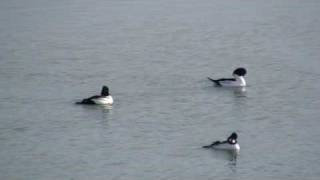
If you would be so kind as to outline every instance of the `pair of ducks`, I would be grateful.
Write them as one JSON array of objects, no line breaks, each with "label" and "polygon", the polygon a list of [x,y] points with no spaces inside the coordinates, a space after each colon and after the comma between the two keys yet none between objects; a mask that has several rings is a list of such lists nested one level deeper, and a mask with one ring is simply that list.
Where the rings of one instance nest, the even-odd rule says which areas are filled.
[{"label": "pair of ducks", "polygon": [[[225,87],[244,87],[246,86],[246,82],[244,78],[244,77],[246,74],[246,69],[244,68],[237,68],[232,74],[234,78],[229,78],[213,79],[209,77],[207,78],[210,80],[215,83],[216,86]],[[76,103],[79,104],[89,104],[108,105],[112,105],[113,103],[113,99],[111,95],[109,93],[109,89],[107,86],[103,86],[100,95],[96,95],[82,100],[82,101]]]},{"label": "pair of ducks", "polygon": [[[233,71],[233,74],[232,74],[234,78],[229,78],[213,79],[209,77],[207,78],[211,81],[214,82],[215,85],[221,87],[244,87],[246,86],[246,82],[244,78],[246,74],[246,69],[244,68],[238,68]],[[109,92],[109,88],[107,86],[103,86],[100,95],[91,96],[91,97],[84,99],[81,101],[76,103],[76,104],[103,105],[112,105],[113,103],[113,99]],[[220,142],[221,141],[216,141],[212,143],[213,144],[207,146],[203,146],[203,148],[209,148],[225,150],[231,150],[239,152],[238,151],[240,150],[240,146],[237,142],[237,135],[234,131],[227,139],[227,140]]]},{"label": "pair of ducks", "polygon": [[[209,77],[207,78],[211,81],[214,82],[215,85],[219,87],[244,87],[246,86],[246,82],[244,78],[247,72],[245,68],[238,68],[234,70],[232,75],[233,75],[234,78],[226,78],[216,79],[216,80]],[[237,141],[238,136],[234,131],[227,139],[227,140],[220,142],[222,141],[216,141],[209,145],[205,146],[202,147],[205,148],[210,148],[220,150],[227,150],[235,152],[239,152],[240,150],[240,146]]]}]

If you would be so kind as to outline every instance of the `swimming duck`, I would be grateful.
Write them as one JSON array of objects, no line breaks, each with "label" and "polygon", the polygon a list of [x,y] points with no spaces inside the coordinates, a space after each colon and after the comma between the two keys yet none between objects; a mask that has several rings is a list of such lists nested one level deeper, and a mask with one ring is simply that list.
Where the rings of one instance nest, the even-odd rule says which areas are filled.
[{"label": "swimming duck", "polygon": [[240,150],[240,146],[237,141],[238,136],[237,133],[233,132],[227,139],[227,140],[220,142],[222,141],[216,141],[209,145],[205,146],[202,147],[204,148],[210,148],[222,150],[241,151]]},{"label": "swimming duck", "polygon": [[112,105],[113,103],[113,99],[109,92],[109,88],[107,86],[103,86],[101,92],[101,94],[100,95],[96,95],[82,100],[82,101],[75,103],[78,104],[86,104],[95,105],[93,104],[102,105]]},{"label": "swimming duck", "polygon": [[244,87],[246,86],[246,82],[244,78],[247,72],[245,68],[240,67],[240,68],[235,69],[232,74],[234,78],[229,78],[213,79],[209,77],[207,78],[211,81],[214,82],[215,85],[221,87]]}]

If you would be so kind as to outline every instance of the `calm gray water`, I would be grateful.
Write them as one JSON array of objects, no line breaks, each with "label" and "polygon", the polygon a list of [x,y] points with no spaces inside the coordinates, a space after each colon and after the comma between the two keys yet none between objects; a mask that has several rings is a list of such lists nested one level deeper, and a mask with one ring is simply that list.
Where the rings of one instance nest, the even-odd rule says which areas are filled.
[{"label": "calm gray water", "polygon": [[[69,180],[88,179],[136,180],[167,179],[173,180],[190,179],[240,180],[245,179],[319,179],[320,173],[320,94],[320,0],[97,0],[1,0],[0,8],[0,179],[20,180],[65,179]],[[243,94],[231,89],[215,88],[205,77],[229,77],[234,69],[239,66],[246,67],[248,71],[247,81],[249,85]],[[231,161],[229,155],[223,152],[202,149],[201,146],[226,137],[233,131],[238,132],[241,149],[236,161]],[[99,93],[102,85],[108,85],[115,101],[112,109],[93,106],[79,106],[72,104],[77,100]]]}]

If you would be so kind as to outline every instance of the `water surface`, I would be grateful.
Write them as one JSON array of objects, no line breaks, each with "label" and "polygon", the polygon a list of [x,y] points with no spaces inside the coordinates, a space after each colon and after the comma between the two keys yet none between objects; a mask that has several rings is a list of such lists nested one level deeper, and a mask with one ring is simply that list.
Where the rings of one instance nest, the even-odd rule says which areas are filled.
[{"label": "water surface", "polygon": [[[55,1],[43,0],[2,0],[0,4],[0,72],[0,179],[164,179],[317,179],[320,174],[319,106],[320,74],[318,70],[320,53],[320,2],[316,0],[255,0],[182,0],[106,0],[80,1],[62,0]],[[229,77],[233,69],[240,66],[248,69],[246,93],[240,93],[232,89],[215,88],[205,77]],[[241,151],[235,162],[226,153],[201,149],[203,145],[225,138],[233,131],[238,132]],[[78,106],[73,103],[80,99],[98,93],[102,85],[108,85],[115,101],[112,109],[93,106]]]}]

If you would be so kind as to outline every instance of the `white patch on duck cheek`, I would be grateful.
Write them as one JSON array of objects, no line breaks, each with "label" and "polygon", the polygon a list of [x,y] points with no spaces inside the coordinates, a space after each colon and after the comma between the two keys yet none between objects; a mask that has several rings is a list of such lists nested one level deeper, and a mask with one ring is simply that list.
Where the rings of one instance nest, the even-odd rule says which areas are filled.
[{"label": "white patch on duck cheek", "polygon": [[236,142],[233,138],[232,143],[236,143]]}]

